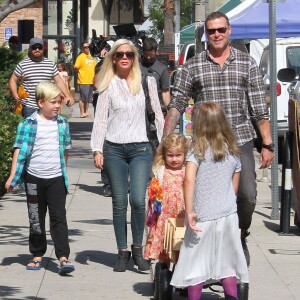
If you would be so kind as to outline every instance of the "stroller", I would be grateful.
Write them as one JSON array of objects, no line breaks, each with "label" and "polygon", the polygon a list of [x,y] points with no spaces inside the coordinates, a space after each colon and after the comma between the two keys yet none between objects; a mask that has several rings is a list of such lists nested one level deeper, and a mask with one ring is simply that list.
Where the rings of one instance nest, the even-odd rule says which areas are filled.
[{"label": "stroller", "polygon": [[170,284],[172,276],[172,274],[179,256],[179,252],[181,245],[183,241],[185,231],[184,222],[184,218],[168,218],[165,223],[164,248],[164,250],[168,257],[171,263],[172,272],[166,263],[162,262],[158,262],[155,264],[154,271],[152,269],[152,276],[154,283],[154,299],[165,300],[172,300],[173,288]]}]

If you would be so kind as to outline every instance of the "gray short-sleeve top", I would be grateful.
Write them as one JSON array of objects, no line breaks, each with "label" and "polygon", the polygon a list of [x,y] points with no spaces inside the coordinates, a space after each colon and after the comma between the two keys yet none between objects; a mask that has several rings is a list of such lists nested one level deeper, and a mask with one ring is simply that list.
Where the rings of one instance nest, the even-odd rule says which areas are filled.
[{"label": "gray short-sleeve top", "polygon": [[187,162],[195,163],[198,168],[196,175],[194,203],[194,210],[198,217],[198,221],[202,222],[216,219],[227,216],[237,211],[236,198],[232,182],[232,178],[233,174],[241,171],[241,165],[239,157],[228,154],[224,160],[216,162],[213,159],[212,153],[209,147],[205,155],[205,159],[202,161],[195,157],[194,152],[188,153]]}]

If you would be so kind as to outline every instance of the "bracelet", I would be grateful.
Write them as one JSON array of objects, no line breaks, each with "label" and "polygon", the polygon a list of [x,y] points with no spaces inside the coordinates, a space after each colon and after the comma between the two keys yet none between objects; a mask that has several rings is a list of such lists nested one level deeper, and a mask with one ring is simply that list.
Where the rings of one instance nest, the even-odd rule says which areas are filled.
[{"label": "bracelet", "polygon": [[93,157],[94,157],[99,154],[103,155],[102,154],[102,152],[100,151],[93,151]]}]

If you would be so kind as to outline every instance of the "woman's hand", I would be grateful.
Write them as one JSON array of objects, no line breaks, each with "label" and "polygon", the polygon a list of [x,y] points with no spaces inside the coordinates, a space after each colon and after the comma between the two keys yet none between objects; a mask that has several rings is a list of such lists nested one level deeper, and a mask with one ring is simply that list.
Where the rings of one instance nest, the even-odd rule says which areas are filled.
[{"label": "woman's hand", "polygon": [[202,230],[196,227],[197,217],[197,215],[193,212],[187,215],[188,221],[188,225],[189,223],[190,228],[196,232],[201,232]]},{"label": "woman's hand", "polygon": [[103,165],[104,159],[103,154],[100,152],[96,152],[98,153],[94,154],[94,163],[95,167],[101,169],[101,170],[103,169]]}]

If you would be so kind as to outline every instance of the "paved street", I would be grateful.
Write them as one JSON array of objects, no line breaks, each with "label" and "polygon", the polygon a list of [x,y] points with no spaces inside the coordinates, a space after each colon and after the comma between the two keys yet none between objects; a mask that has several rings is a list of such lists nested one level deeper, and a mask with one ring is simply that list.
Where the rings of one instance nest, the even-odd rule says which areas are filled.
[{"label": "paved street", "polygon": [[[149,272],[141,273],[136,270],[131,260],[128,269],[125,273],[117,273],[112,271],[117,252],[112,223],[112,215],[111,198],[106,198],[100,195],[102,183],[99,171],[94,168],[89,143],[93,119],[79,119],[78,103],[74,108],[70,110],[66,109],[66,113],[71,113],[70,124],[73,141],[73,148],[71,152],[68,167],[70,186],[70,192],[67,198],[67,215],[69,230],[71,251],[70,260],[75,263],[76,271],[68,276],[62,277],[57,274],[58,266],[49,232],[48,241],[48,249],[42,263],[43,267],[40,271],[26,271],[25,266],[31,257],[28,251],[28,221],[24,190],[6,194],[0,201],[0,299],[37,300],[84,299],[128,299],[132,300],[143,299],[152,299],[152,280]],[[291,235],[282,236],[278,234],[279,226],[279,220],[270,220],[271,210],[271,191],[269,182],[258,182],[258,200],[251,229],[251,234],[248,239],[248,246],[251,254],[250,277],[250,300],[300,300],[300,230],[293,226],[293,218],[291,218]],[[224,294],[205,289],[202,299],[207,300],[222,299]],[[173,299],[177,300],[188,299],[175,294]],[[258,179],[262,178],[262,171],[258,170]],[[128,228],[130,238],[130,222]]]}]

